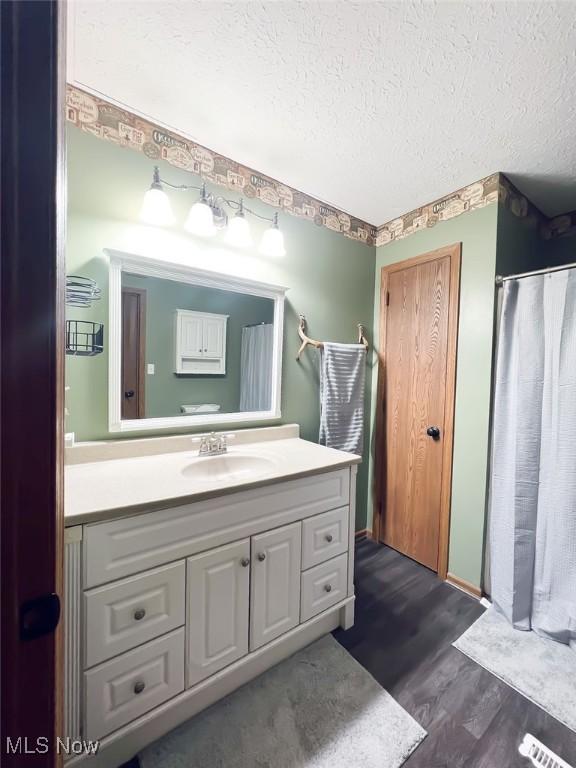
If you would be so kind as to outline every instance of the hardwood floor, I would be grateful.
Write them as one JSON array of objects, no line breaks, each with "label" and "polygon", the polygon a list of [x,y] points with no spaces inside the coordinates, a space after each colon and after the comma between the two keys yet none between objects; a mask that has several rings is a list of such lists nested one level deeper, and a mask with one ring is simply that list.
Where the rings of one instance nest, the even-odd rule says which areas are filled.
[{"label": "hardwood floor", "polygon": [[576,735],[553,718],[455,649],[451,645],[484,611],[479,602],[437,578],[434,573],[387,547],[365,539],[358,544],[356,558],[356,607],[355,626],[346,632],[339,630],[334,633],[335,637],[428,732],[427,737],[405,764],[407,768],[528,768],[531,764],[519,755],[517,748],[525,733],[530,732],[568,762],[576,767]]}]

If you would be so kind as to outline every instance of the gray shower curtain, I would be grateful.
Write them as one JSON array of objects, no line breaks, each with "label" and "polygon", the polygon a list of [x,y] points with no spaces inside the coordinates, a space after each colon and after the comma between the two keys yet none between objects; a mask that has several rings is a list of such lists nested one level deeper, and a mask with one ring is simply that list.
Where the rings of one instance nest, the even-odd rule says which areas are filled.
[{"label": "gray shower curtain", "polygon": [[517,629],[529,630],[576,647],[576,270],[572,269],[505,282],[497,355],[490,495],[490,562],[492,599],[496,606]]},{"label": "gray shower curtain", "polygon": [[267,411],[271,409],[272,386],[273,336],[273,324],[261,324],[242,328],[241,347],[240,384],[240,411]]}]

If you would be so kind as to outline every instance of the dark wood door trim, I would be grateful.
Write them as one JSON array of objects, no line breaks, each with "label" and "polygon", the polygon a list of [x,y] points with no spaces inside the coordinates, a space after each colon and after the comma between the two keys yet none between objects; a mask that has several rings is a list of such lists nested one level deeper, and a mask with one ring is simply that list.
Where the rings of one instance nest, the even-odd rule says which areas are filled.
[{"label": "dark wood door trim", "polygon": [[[138,295],[138,340],[137,344],[138,368],[136,391],[137,405],[137,414],[136,418],[145,418],[145,382],[146,338],[146,290],[127,286],[123,286],[121,290],[122,296],[122,316],[124,312],[124,295],[129,294]],[[124,390],[124,340],[122,346],[122,387]],[[124,394],[122,391],[122,404],[124,404]],[[125,418],[123,414],[121,418]]]},{"label": "dark wood door trim", "polygon": [[[63,662],[62,620],[56,630],[31,639],[22,639],[20,613],[23,604],[54,592],[62,598],[63,572],[63,492],[64,326],[65,271],[64,260],[65,213],[64,70],[65,34],[65,6],[51,0],[24,2],[0,2],[1,24],[2,119],[1,190],[2,201],[0,286],[1,382],[0,400],[1,552],[2,603],[1,608],[1,722],[0,763],[4,766],[54,766],[60,763],[54,748],[54,736],[62,734]],[[16,744],[16,754],[7,751],[7,736]],[[37,753],[24,754],[24,738],[30,749],[39,748]]]},{"label": "dark wood door trim", "polygon": [[460,285],[461,251],[461,243],[456,243],[418,256],[383,267],[381,271],[377,398],[376,425],[374,497],[374,518],[373,527],[375,540],[381,541],[383,536],[383,520],[386,485],[386,457],[385,434],[386,421],[385,398],[387,302],[389,276],[393,273],[449,256],[450,260],[450,279],[448,317],[448,337],[443,449],[443,464],[441,488],[441,504],[438,561],[438,576],[445,580],[448,573],[448,558],[454,429],[454,418]]}]

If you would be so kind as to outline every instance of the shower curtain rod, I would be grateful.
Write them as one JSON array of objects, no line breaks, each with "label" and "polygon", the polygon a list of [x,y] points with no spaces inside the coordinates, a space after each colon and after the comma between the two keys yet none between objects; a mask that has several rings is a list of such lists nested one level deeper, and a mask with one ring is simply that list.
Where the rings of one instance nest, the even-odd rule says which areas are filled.
[{"label": "shower curtain rod", "polygon": [[568,264],[554,267],[546,268],[539,270],[507,276],[496,275],[495,281],[497,286],[501,286],[506,281],[523,278],[536,275],[550,273],[570,269],[576,267],[576,262]]}]

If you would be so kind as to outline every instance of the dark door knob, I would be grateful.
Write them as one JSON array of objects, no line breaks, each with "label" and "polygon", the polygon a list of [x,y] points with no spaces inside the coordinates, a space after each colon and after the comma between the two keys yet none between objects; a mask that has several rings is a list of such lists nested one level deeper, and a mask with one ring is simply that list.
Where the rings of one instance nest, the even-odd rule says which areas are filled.
[{"label": "dark door knob", "polygon": [[124,392],[125,398],[129,399],[133,397],[135,393],[134,390],[128,390]]},{"label": "dark door knob", "polygon": [[427,428],[427,435],[431,437],[435,440],[438,440],[440,437],[440,431],[439,427],[435,426],[431,426]]}]

